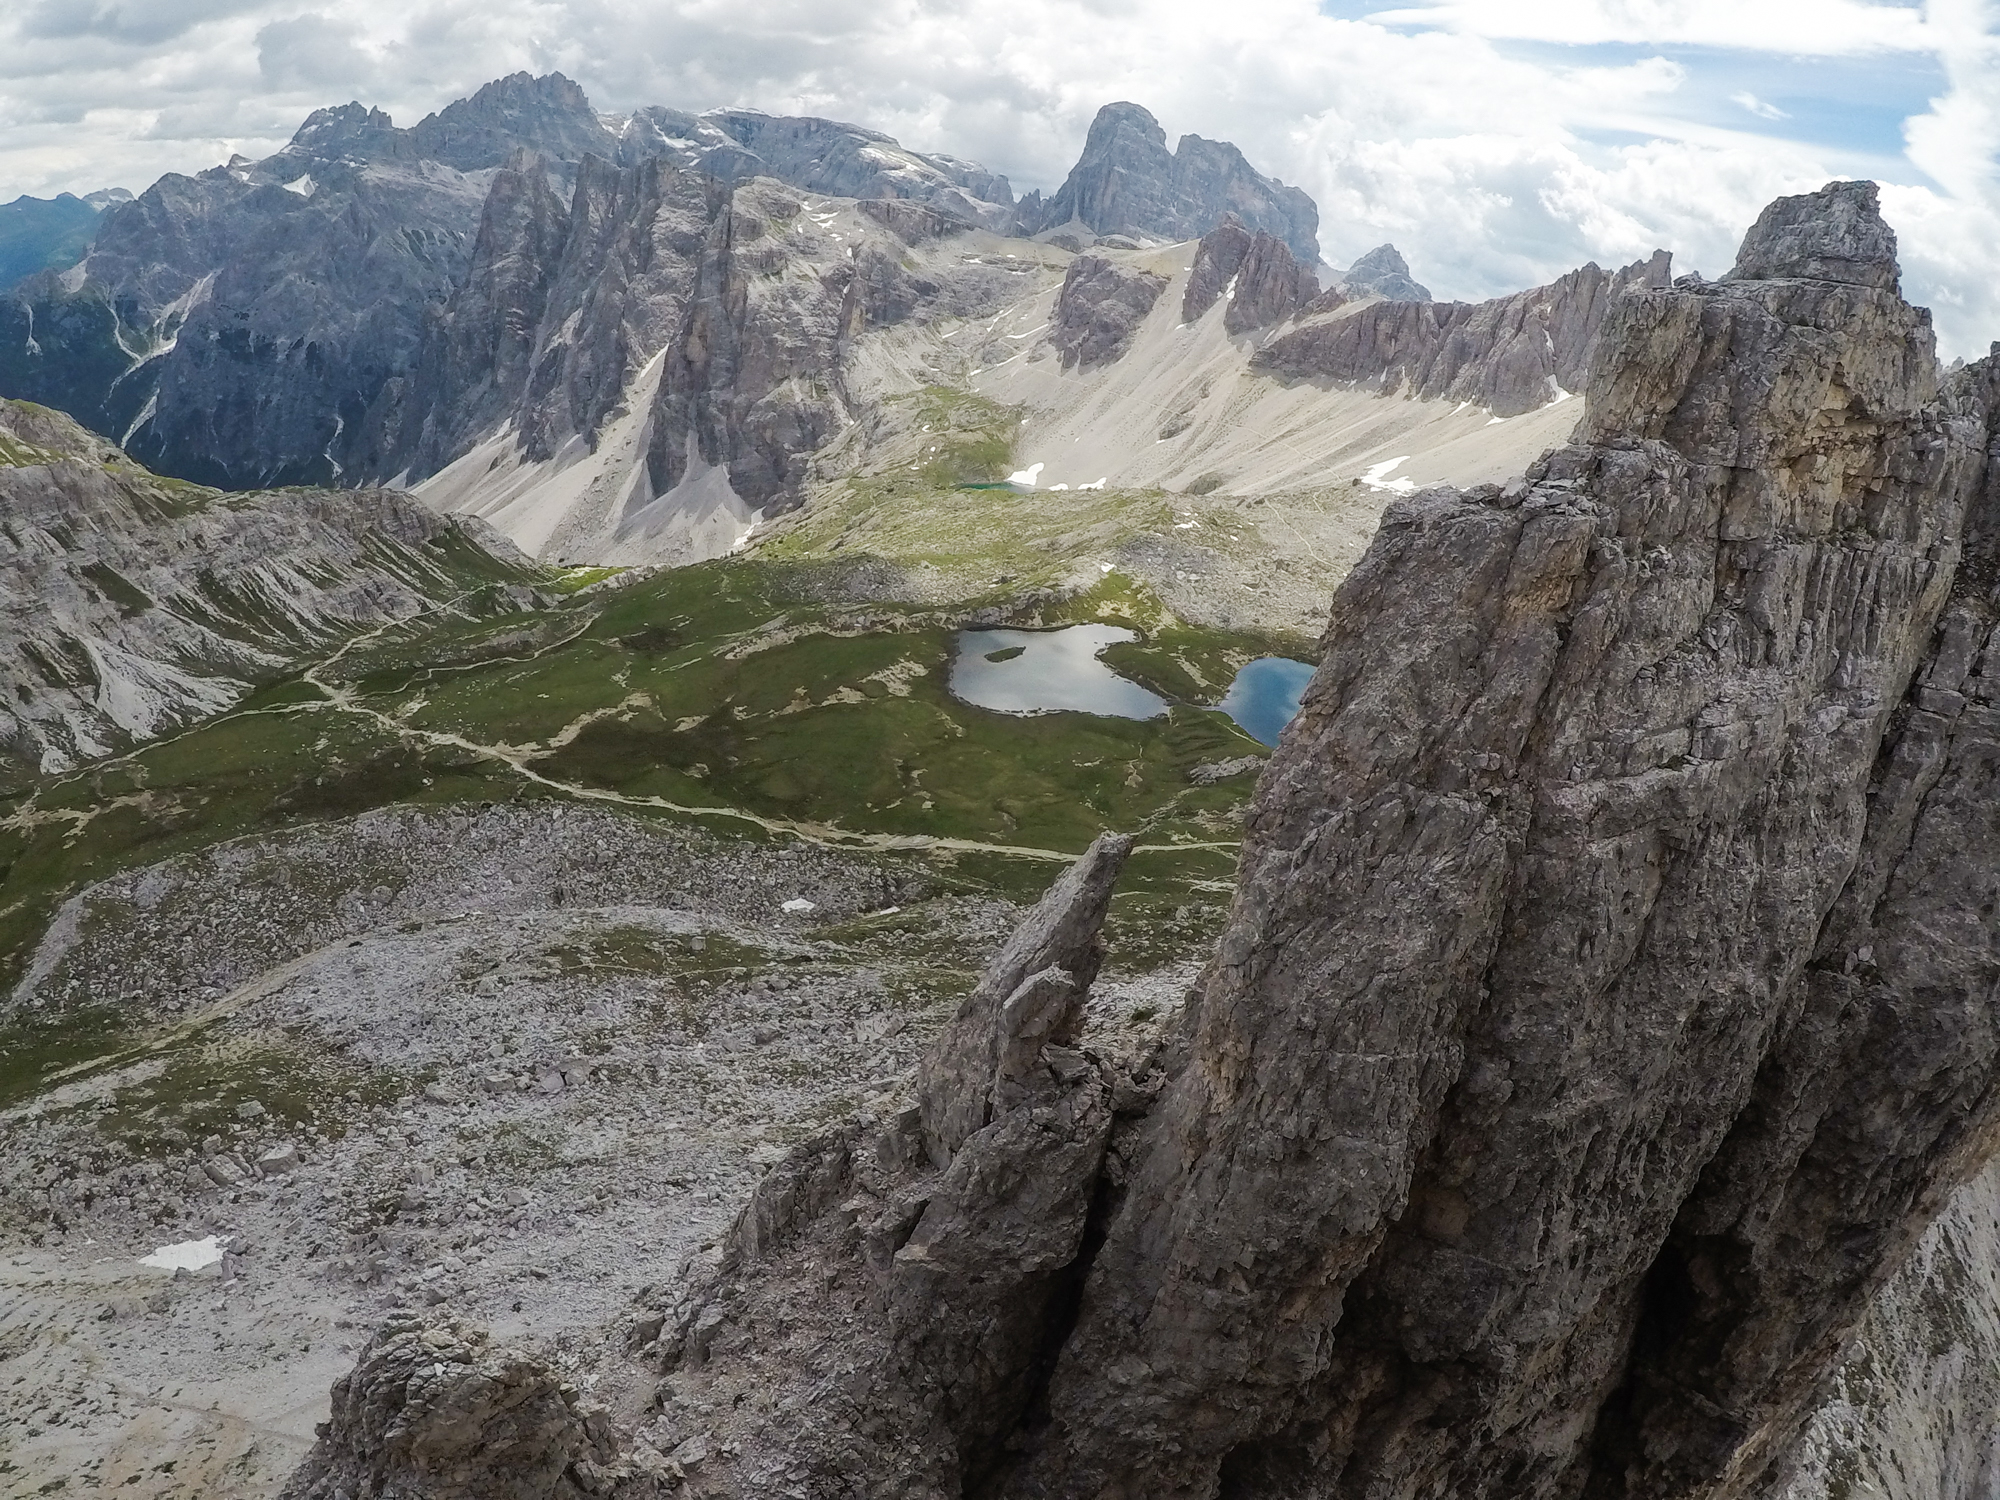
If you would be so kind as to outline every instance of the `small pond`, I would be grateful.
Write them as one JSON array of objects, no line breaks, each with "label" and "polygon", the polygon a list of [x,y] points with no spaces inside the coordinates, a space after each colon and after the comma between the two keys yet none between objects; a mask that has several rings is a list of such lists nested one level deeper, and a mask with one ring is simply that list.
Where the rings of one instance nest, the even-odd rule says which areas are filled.
[{"label": "small pond", "polygon": [[960,631],[949,679],[949,691],[964,702],[1001,712],[1023,714],[1067,710],[1142,720],[1164,715],[1169,706],[1165,700],[1119,675],[1097,657],[1110,644],[1137,639],[1131,630],[1103,625],[1087,624],[1046,631],[1002,629]]},{"label": "small pond", "polygon": [[[1162,716],[1169,702],[1113,671],[1098,655],[1111,644],[1138,639],[1133,631],[1108,625],[1084,624],[1052,630],[989,629],[960,631],[948,688],[961,701],[1005,713],[1030,714],[1065,710],[1143,720]],[[1310,664],[1277,656],[1254,659],[1239,670],[1218,708],[1258,741],[1271,746],[1298,711],[1301,695],[1315,668]]]},{"label": "small pond", "polygon": [[1298,713],[1302,695],[1316,668],[1311,664],[1280,657],[1255,658],[1240,669],[1219,707],[1250,735],[1267,746],[1275,746],[1283,729]]}]

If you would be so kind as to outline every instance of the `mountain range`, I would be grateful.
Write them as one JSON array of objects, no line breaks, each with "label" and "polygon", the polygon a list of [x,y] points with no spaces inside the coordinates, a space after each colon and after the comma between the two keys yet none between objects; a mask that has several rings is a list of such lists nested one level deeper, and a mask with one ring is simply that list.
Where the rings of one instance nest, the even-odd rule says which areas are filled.
[{"label": "mountain range", "polygon": [[[1160,126],[1137,104],[1106,105],[1060,192],[1017,202],[1006,179],[965,161],[908,151],[878,132],[821,119],[649,108],[603,117],[567,78],[512,76],[405,129],[358,103],[314,113],[278,154],[163,180],[104,217],[84,260],[28,278],[0,301],[0,393],[63,409],[161,473],[227,489],[303,483],[420,485],[434,476],[448,504],[480,508],[533,552],[594,561],[679,560],[732,546],[750,521],[797,507],[834,436],[928,379],[960,379],[993,350],[956,332],[1053,296],[1072,256],[1167,257],[1168,276],[1225,219],[1282,245],[1302,290],[1250,314],[1240,299],[1229,316],[1231,335],[1366,301],[1428,298],[1387,245],[1337,279],[1318,262],[1317,211],[1305,195],[1257,172],[1233,146],[1189,135],[1169,154]],[[1364,358],[1350,379],[1382,381],[1390,371]],[[484,465],[480,485],[467,486],[465,463]]]}]

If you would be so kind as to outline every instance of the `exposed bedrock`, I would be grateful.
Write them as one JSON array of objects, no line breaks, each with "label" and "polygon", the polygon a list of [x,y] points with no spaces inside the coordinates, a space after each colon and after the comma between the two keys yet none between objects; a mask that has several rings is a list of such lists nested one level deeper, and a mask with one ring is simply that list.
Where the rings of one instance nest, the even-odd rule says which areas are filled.
[{"label": "exposed bedrock", "polygon": [[321,1441],[284,1489],[285,1500],[331,1500],[356,1495],[392,1500],[579,1500],[589,1496],[652,1500],[667,1487],[656,1465],[637,1467],[619,1456],[615,1437],[600,1415],[585,1409],[578,1392],[532,1358],[493,1346],[483,1333],[403,1312],[393,1316],[361,1352],[355,1369],[334,1386],[331,1417]]},{"label": "exposed bedrock", "polygon": [[1081,155],[1061,188],[1045,205],[1036,193],[1023,200],[1017,213],[1018,232],[1030,234],[1076,224],[1094,234],[1189,239],[1208,233],[1227,213],[1254,230],[1264,230],[1285,241],[1296,257],[1309,265],[1318,262],[1318,209],[1307,193],[1257,172],[1234,145],[1186,134],[1169,153],[1163,129],[1147,109],[1128,101],[1104,105],[1093,120]]},{"label": "exposed bedrock", "polygon": [[1664,251],[1612,273],[1589,263],[1548,285],[1477,304],[1388,299],[1343,309],[1356,289],[1336,286],[1306,305],[1298,327],[1287,330],[1253,356],[1252,369],[1284,378],[1377,384],[1386,392],[1402,389],[1423,398],[1471,402],[1503,417],[1520,415],[1582,388],[1604,320],[1616,298],[1630,288],[1662,289],[1668,284],[1670,257]]},{"label": "exposed bedrock", "polygon": [[1086,368],[1118,359],[1128,350],[1139,328],[1167,285],[1167,278],[1140,268],[1123,265],[1097,255],[1080,255],[1071,262],[1053,308],[1050,342],[1056,347],[1066,368],[1080,365]]},{"label": "exposed bedrock", "polygon": [[1320,289],[1311,270],[1299,264],[1284,242],[1260,230],[1253,234],[1231,215],[1201,239],[1183,295],[1182,321],[1194,321],[1226,294],[1231,298],[1224,317],[1227,331],[1236,335],[1281,322],[1317,296]]},{"label": "exposed bedrock", "polygon": [[1339,284],[1349,297],[1377,296],[1390,301],[1428,302],[1432,300],[1430,289],[1412,279],[1406,259],[1392,244],[1385,243],[1359,257],[1339,279]]},{"label": "exposed bedrock", "polygon": [[1075,1500],[1714,1500],[1767,1493],[1843,1345],[1942,1204],[1994,1151],[2000,1042],[2000,513],[1992,362],[1939,381],[1927,314],[1903,303],[1871,184],[1842,183],[1767,210],[1725,282],[1636,289],[1608,306],[1577,436],[1507,488],[1428,489],[1397,503],[1336,597],[1321,666],[1257,790],[1229,924],[1170,1044],[1147,1060],[1095,1056],[1075,1034],[1123,841],[1102,840],[1044,899],[925,1059],[917,1108],[892,1121],[861,1117],[797,1149],[757,1190],[715,1263],[674,1306],[637,1322],[631,1342],[665,1374],[632,1453],[700,1452],[687,1493]]}]

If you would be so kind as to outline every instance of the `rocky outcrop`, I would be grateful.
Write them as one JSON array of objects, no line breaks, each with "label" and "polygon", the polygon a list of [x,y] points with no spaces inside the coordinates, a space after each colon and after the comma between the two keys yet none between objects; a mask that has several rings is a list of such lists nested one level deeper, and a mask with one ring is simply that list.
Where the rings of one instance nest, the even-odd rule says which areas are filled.
[{"label": "rocky outcrop", "polygon": [[590,1496],[645,1500],[670,1492],[677,1481],[658,1454],[636,1461],[619,1453],[620,1446],[601,1415],[585,1407],[576,1390],[524,1355],[496,1347],[479,1331],[395,1313],[364,1347],[354,1370],[334,1384],[331,1419],[320,1427],[320,1441],[283,1491],[284,1500],[326,1500],[357,1495],[397,1500],[578,1500]]},{"label": "rocky outcrop", "polygon": [[1195,321],[1226,293],[1231,297],[1224,322],[1229,333],[1238,334],[1280,323],[1318,296],[1318,282],[1309,268],[1300,265],[1283,242],[1260,230],[1253,234],[1230,215],[1201,239],[1183,292],[1182,321]]},{"label": "rocky outcrop", "polygon": [[726,194],[711,180],[656,159],[623,170],[590,156],[575,169],[575,188],[565,203],[541,160],[526,157],[495,176],[465,282],[428,327],[414,378],[393,400],[409,430],[397,433],[375,466],[422,480],[505,422],[531,461],[547,461],[573,437],[592,442],[611,412],[625,402],[638,369],[662,350],[683,322],[701,254]]},{"label": "rocky outcrop", "polygon": [[2000,1472],[2000,1430],[1990,1415],[2000,1407],[2000,1162],[1961,1189],[1892,1279],[1877,1295],[1799,1442],[1787,1458],[1766,1500],[1834,1500],[1843,1495],[1879,1495],[1884,1500],[1985,1500]]},{"label": "rocky outcrop", "polygon": [[1032,234],[1078,223],[1093,235],[1127,235],[1180,241],[1205,235],[1229,212],[1250,230],[1262,230],[1285,242],[1296,258],[1307,266],[1318,264],[1318,208],[1304,192],[1258,173],[1235,146],[1186,134],[1170,154],[1162,128],[1149,112],[1135,103],[1105,104],[1091,124],[1082,154],[1060,190],[1045,205],[1037,195],[1021,204],[1019,232]]},{"label": "rocky outcrop", "polygon": [[1429,399],[1469,402],[1503,417],[1518,415],[1580,391],[1607,314],[1627,289],[1664,287],[1670,278],[1667,252],[1609,274],[1591,263],[1547,286],[1478,304],[1383,300],[1356,305],[1337,287],[1307,307],[1300,322],[1257,352],[1251,368],[1277,377],[1368,384]]},{"label": "rocky outcrop", "polygon": [[915,1110],[893,1121],[860,1119],[802,1147],[758,1189],[702,1290],[633,1334],[668,1370],[659,1423],[730,1457],[689,1474],[692,1495],[1443,1497],[1724,1500],[1772,1485],[1841,1349],[1944,1202],[1990,1157],[1999,1127],[2000,861],[2000,377],[1985,363],[1939,383],[1927,315],[1901,301],[1871,184],[1842,183],[1767,211],[1724,282],[1633,289],[1608,307],[1577,436],[1508,487],[1423,491],[1398,503],[1337,597],[1320,667],[1257,789],[1229,923],[1162,1061],[1169,1078],[1069,1046],[1119,845],[1103,842],[1048,895],[929,1054]]},{"label": "rocky outcrop", "polygon": [[[527,159],[499,173],[465,288],[430,323],[398,448],[379,464],[417,482],[426,501],[486,516],[547,558],[675,564],[726,553],[754,520],[797,505],[822,447],[869,411],[869,393],[849,388],[865,335],[913,321],[991,315],[1040,274],[1015,259],[964,253],[965,221],[921,203],[895,199],[806,201],[765,177],[729,185],[657,158],[626,169],[587,157],[565,211],[540,165]],[[544,480],[562,495],[553,507],[540,504]]]},{"label": "rocky outcrop", "polygon": [[[577,87],[558,74],[536,81],[522,75],[495,83],[408,130],[357,104],[314,113],[285,148],[266,160],[162,178],[134,202],[107,210],[82,270],[30,280],[0,305],[0,392],[60,406],[97,430],[117,435],[139,459],[176,476],[229,488],[390,478],[372,466],[388,416],[380,407],[392,379],[414,367],[428,311],[446,300],[464,275],[492,170],[519,148],[567,162],[582,141],[613,149]],[[67,331],[29,351],[29,324]]]},{"label": "rocky outcrop", "polygon": [[1428,302],[1432,300],[1429,289],[1410,278],[1407,261],[1393,245],[1385,243],[1358,258],[1338,281],[1347,298],[1377,297],[1398,302]]},{"label": "rocky outcrop", "polygon": [[1081,255],[1071,262],[1053,309],[1048,340],[1058,351],[1065,367],[1090,367],[1116,360],[1128,350],[1140,326],[1167,285],[1167,277],[1095,255]]},{"label": "rocky outcrop", "polygon": [[231,498],[157,478],[59,413],[21,403],[0,402],[0,774],[12,782],[106,755],[223,709],[300,659],[353,633],[447,603],[466,611],[520,608],[541,575],[506,542],[477,521],[446,518],[393,491],[292,491]]},{"label": "rocky outcrop", "polygon": [[[996,957],[922,1063],[918,1106],[888,1120],[863,1115],[798,1146],[761,1183],[706,1266],[697,1266],[674,1306],[643,1308],[629,1329],[629,1345],[666,1377],[649,1402],[645,1441],[617,1457],[595,1449],[597,1470],[620,1475],[666,1471],[692,1495],[818,1493],[956,1495],[968,1471],[989,1468],[1035,1401],[1052,1351],[1048,1335],[1074,1304],[1076,1266],[1100,1205],[1097,1188],[1119,1115],[1130,1118],[1150,1094],[1122,1063],[1079,1048],[1074,1034],[1102,955],[1101,925],[1132,840],[1107,834],[1054,885]],[[380,1469],[386,1434],[398,1445],[387,1466],[408,1474],[407,1452],[444,1453],[471,1472],[488,1448],[556,1496],[549,1477],[570,1465],[593,1429],[548,1398],[552,1376],[514,1364],[491,1375],[495,1386],[527,1395],[541,1448],[520,1442],[521,1420],[465,1377],[466,1355],[426,1381],[415,1323],[393,1324],[335,1392],[335,1417],[287,1495],[320,1500]],[[415,1363],[423,1401],[398,1414],[397,1380]],[[397,1493],[441,1497],[461,1492],[424,1479]],[[753,1412],[756,1437],[738,1427]]]}]

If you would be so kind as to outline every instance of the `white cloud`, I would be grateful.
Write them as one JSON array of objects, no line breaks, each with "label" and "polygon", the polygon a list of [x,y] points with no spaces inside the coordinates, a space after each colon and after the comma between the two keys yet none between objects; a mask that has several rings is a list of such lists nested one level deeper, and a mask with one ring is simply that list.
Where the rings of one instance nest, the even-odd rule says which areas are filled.
[{"label": "white cloud", "polygon": [[1434,0],[1426,4],[1374,13],[1370,18],[1387,24],[1431,26],[1494,39],[1528,40],[1574,45],[1616,43],[1701,45],[1799,55],[1842,55],[1880,50],[1931,50],[1937,45],[1920,5],[1867,4],[1859,0],[1637,0]]},{"label": "white cloud", "polygon": [[[1233,140],[1263,169],[1306,188],[1321,203],[1324,251],[1337,264],[1388,238],[1440,296],[1478,297],[1516,289],[1591,258],[1610,264],[1668,246],[1683,266],[1719,274],[1763,202],[1844,175],[1877,175],[1903,239],[1909,290],[1934,303],[1947,349],[1971,353],[2000,330],[2000,276],[1992,275],[1993,163],[2000,141],[1994,19],[1983,0],[1932,0],[1925,6],[1806,0],[1452,0],[1363,17],[1329,15],[1310,0],[1234,0],[1227,14],[1171,0],[639,0],[193,0],[170,6],[130,0],[40,0],[0,12],[0,195],[125,184],[276,149],[310,109],[358,97],[408,123],[508,71],[565,71],[606,110],[656,102],[696,109],[737,103],[851,119],[1009,173],[1018,189],[1059,185],[1098,106],[1115,98],[1144,102],[1169,131]],[[1823,71],[1866,93],[1872,58],[1938,84],[1864,141],[1806,130],[1800,96]],[[1812,119],[1845,119],[1878,99],[1824,99]],[[1777,72],[1791,118],[1765,101]],[[1802,53],[1843,60],[1835,70],[1792,62]],[[1715,55],[1742,60],[1727,75],[1709,73]]]},{"label": "white cloud", "polygon": [[1740,106],[1753,115],[1766,120],[1775,121],[1791,118],[1789,113],[1747,91],[1742,91],[1730,95],[1730,101]]}]

